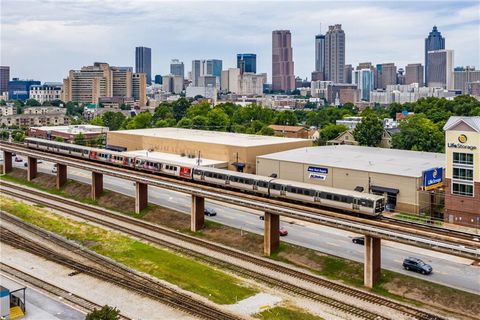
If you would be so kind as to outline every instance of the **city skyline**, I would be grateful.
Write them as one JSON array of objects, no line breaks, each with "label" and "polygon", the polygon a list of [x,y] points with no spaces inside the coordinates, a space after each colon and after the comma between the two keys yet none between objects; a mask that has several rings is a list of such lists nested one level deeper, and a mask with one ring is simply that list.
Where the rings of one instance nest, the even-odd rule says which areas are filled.
[{"label": "city skyline", "polygon": [[[478,10],[480,6],[477,2],[467,2],[455,3],[447,1],[414,3],[370,2],[351,3],[341,2],[278,2],[274,5],[250,1],[251,6],[243,6],[238,2],[216,2],[214,6],[208,6],[203,2],[147,2],[119,2],[93,5],[89,2],[79,2],[3,1],[2,6],[2,65],[11,66],[10,77],[29,78],[44,81],[61,81],[70,69],[78,69],[95,61],[107,62],[111,65],[135,66],[134,47],[139,46],[152,47],[152,74],[168,74],[171,59],[178,59],[185,62],[188,72],[192,59],[222,59],[224,69],[236,66],[236,54],[244,52],[257,53],[257,73],[266,72],[271,82],[271,31],[278,29],[287,29],[291,31],[295,65],[295,76],[308,77],[315,68],[315,35],[325,32],[328,25],[341,24],[346,36],[346,63],[355,66],[360,62],[385,63],[392,62],[403,68],[410,63],[424,63],[424,40],[435,24],[446,39],[446,49],[455,50],[455,66],[468,65],[480,66],[479,48],[480,42]],[[246,14],[258,18],[245,21]],[[192,22],[197,28],[191,29]]]}]

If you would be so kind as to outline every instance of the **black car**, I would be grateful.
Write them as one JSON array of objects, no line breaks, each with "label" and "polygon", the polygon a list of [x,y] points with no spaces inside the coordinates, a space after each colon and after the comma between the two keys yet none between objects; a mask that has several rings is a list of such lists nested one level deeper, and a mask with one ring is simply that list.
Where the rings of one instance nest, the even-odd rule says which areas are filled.
[{"label": "black car", "polygon": [[407,270],[409,270],[421,273],[425,275],[430,274],[433,270],[431,266],[423,262],[421,259],[409,257],[409,258],[404,259],[403,263],[403,267]]},{"label": "black car", "polygon": [[217,214],[217,213],[214,209],[210,208],[205,208],[204,213],[207,216],[216,216]]},{"label": "black car", "polygon": [[358,237],[356,237],[352,238],[352,242],[356,244],[364,245],[365,241],[365,238],[362,236]]}]

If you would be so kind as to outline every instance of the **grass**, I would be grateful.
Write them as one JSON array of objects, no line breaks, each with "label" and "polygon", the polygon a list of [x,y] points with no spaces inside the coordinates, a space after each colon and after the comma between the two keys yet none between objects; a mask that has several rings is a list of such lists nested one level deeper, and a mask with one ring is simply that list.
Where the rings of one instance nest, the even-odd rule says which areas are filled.
[{"label": "grass", "polygon": [[[424,224],[430,224],[430,219],[429,217],[416,215],[405,213],[398,213],[393,216],[393,218],[401,220],[414,222]],[[443,221],[438,220],[434,220],[434,225],[439,226],[443,226]]]},{"label": "grass", "polygon": [[322,320],[322,318],[300,310],[296,309],[277,306],[277,307],[272,308],[257,314],[255,316],[263,320]]},{"label": "grass", "polygon": [[184,289],[201,295],[219,304],[232,304],[255,294],[256,290],[242,285],[239,280],[223,272],[216,270],[209,266],[188,258],[175,254],[152,245],[141,242],[115,232],[92,226],[83,222],[79,222],[59,216],[43,209],[25,204],[5,197],[0,196],[3,210],[12,214],[27,222],[83,244],[88,244],[91,250],[120,262],[129,267],[146,273],[176,285]]}]

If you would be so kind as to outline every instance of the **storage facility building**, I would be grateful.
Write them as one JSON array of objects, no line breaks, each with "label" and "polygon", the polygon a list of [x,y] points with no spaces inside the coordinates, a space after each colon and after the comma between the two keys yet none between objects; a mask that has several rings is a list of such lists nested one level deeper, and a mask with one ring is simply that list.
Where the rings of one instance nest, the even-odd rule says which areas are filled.
[{"label": "storage facility building", "polygon": [[308,147],[265,155],[257,156],[257,174],[276,177],[284,179],[344,189],[375,193],[385,196],[389,205],[399,211],[418,213],[430,208],[431,200],[431,194],[427,190],[442,186],[445,163],[445,154],[367,147],[348,145],[339,145],[335,146]]},{"label": "storage facility building", "polygon": [[249,173],[255,173],[256,156],[293,149],[312,146],[313,142],[307,139],[291,138],[243,134],[226,132],[173,128],[154,128],[150,129],[124,130],[107,132],[107,144],[111,146],[125,147],[128,151],[139,150],[147,150],[174,154],[186,157],[222,161],[226,162],[229,170],[241,171]]}]

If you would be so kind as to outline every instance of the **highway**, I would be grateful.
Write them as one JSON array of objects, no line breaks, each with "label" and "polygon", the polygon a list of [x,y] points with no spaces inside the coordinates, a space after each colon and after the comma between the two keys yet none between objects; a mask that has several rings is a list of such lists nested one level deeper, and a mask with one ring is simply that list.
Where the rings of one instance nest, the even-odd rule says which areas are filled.
[{"label": "highway", "polygon": [[[431,251],[415,247],[383,240],[382,245],[382,268],[401,273],[475,293],[480,295],[480,267],[470,266],[471,260]],[[351,238],[357,235],[346,231],[304,222],[289,223],[290,221],[282,220],[281,225],[288,230],[289,236],[281,238],[283,241],[314,249],[322,252],[357,261],[363,262],[364,249],[362,245],[353,244]],[[250,232],[263,234],[263,221],[259,219],[260,212],[213,202],[207,200],[206,207],[211,207],[217,211],[217,216],[207,218],[214,221]],[[155,187],[149,187],[149,202],[189,214],[191,202],[190,196],[172,191],[160,189]],[[432,275],[425,276],[404,270],[402,266],[403,258],[413,256],[419,258],[432,265],[434,271]],[[134,196],[134,186],[131,182],[107,176],[104,176],[104,188],[130,196]],[[90,184],[91,176],[90,172],[68,167],[68,178],[85,183]],[[52,174],[52,163],[45,162],[38,165],[38,171]],[[14,162],[14,166],[24,167],[24,162]]]}]

